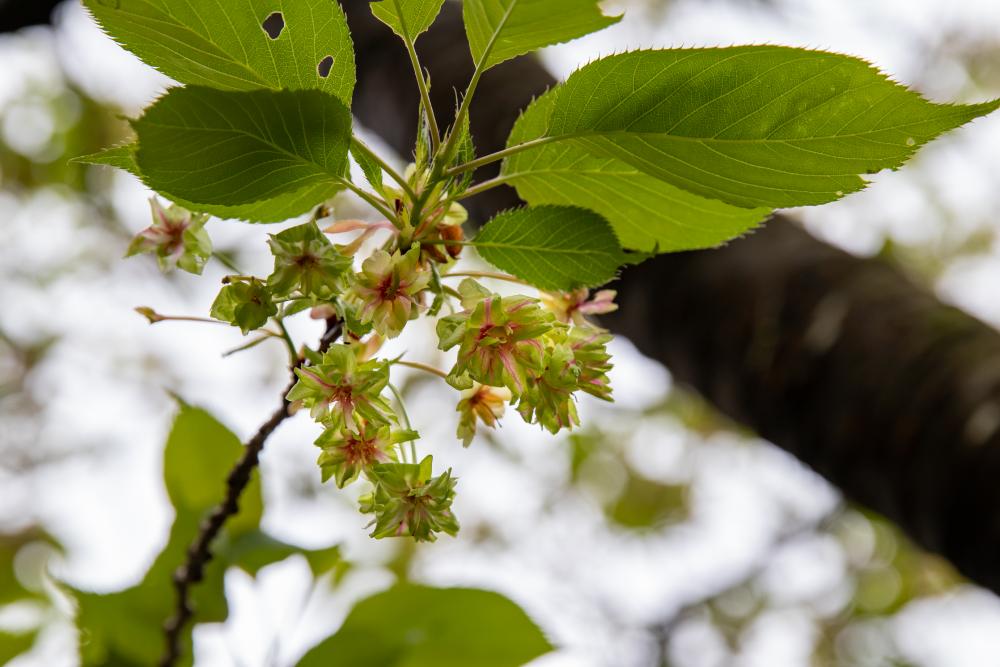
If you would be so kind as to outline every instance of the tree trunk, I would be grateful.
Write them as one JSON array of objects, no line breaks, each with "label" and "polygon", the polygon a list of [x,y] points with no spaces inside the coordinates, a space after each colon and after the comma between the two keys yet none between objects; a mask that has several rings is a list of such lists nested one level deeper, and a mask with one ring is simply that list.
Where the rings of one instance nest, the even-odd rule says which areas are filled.
[{"label": "tree trunk", "polygon": [[[726,414],[797,456],[853,499],[893,519],[921,545],[950,559],[964,575],[1000,593],[1000,334],[974,318],[944,304],[882,262],[856,258],[815,239],[790,220],[777,217],[761,231],[717,250],[664,255],[625,272],[618,284],[623,308],[605,321],[616,333],[629,337],[646,354],[666,364],[677,380],[693,387]],[[391,32],[371,17],[367,0],[342,0],[354,34],[359,66],[354,113],[404,156],[411,154],[418,98],[405,51]],[[481,153],[500,149],[520,109],[555,81],[535,59],[520,58],[487,73],[473,105],[473,133]],[[472,71],[458,4],[448,2],[440,22],[418,42],[424,65],[431,73],[433,103],[446,123]],[[503,187],[471,202],[478,219],[518,202],[512,190]]]}]

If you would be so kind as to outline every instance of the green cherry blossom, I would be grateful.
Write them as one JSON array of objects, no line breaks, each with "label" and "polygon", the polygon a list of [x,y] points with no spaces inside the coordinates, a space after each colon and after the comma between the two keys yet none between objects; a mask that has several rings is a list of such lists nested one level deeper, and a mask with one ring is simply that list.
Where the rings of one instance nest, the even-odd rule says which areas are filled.
[{"label": "green cherry blossom", "polygon": [[212,252],[212,243],[204,227],[209,217],[207,214],[196,214],[175,204],[165,210],[157,198],[150,198],[153,223],[133,238],[126,252],[126,257],[147,253],[155,255],[160,269],[165,272],[178,268],[187,272],[200,275]]},{"label": "green cherry blossom", "polygon": [[313,221],[271,235],[268,243],[274,257],[274,270],[267,281],[275,296],[287,296],[297,291],[304,296],[327,298],[339,292],[341,278],[351,267],[351,259],[341,254]]},{"label": "green cherry blossom", "polygon": [[[459,345],[458,360],[451,374],[456,377],[466,374],[482,384],[508,387],[515,395],[527,390],[529,377],[544,370],[544,346],[540,338],[554,327],[554,316],[541,308],[537,299],[521,295],[506,297],[492,295],[480,300],[471,310],[444,318],[438,323],[439,346],[443,351]],[[466,308],[472,305],[473,298],[463,298]]]},{"label": "green cherry blossom", "polygon": [[376,425],[366,421],[358,420],[356,433],[346,429],[339,418],[327,419],[327,427],[315,442],[322,450],[317,462],[320,467],[323,482],[333,478],[338,487],[342,488],[359,477],[360,473],[379,463],[386,463],[398,460],[394,445],[416,439],[420,436],[414,431],[393,429],[388,425]]},{"label": "green cherry blossom", "polygon": [[510,390],[504,387],[492,387],[476,383],[470,388],[462,391],[462,397],[456,409],[460,416],[457,432],[457,437],[463,441],[463,446],[468,447],[474,438],[477,428],[477,422],[481,422],[489,428],[495,428],[498,421],[504,414],[506,404],[512,397]]},{"label": "green cherry blossom", "polygon": [[361,512],[374,514],[372,537],[379,539],[389,537],[411,536],[415,541],[435,541],[438,533],[443,532],[453,536],[459,531],[459,524],[451,510],[456,480],[449,471],[432,478],[432,457],[428,456],[419,464],[388,463],[373,465],[367,474],[374,486],[373,491],[360,499]]},{"label": "green cherry blossom", "polygon": [[316,364],[294,369],[298,380],[287,396],[287,400],[308,407],[313,418],[325,417],[341,419],[346,428],[357,434],[359,418],[377,425],[388,425],[393,411],[381,394],[389,382],[389,367],[387,361],[359,361],[356,350],[349,345],[337,344],[331,346]]},{"label": "green cherry blossom", "polygon": [[420,265],[420,248],[415,244],[405,255],[397,251],[390,255],[386,250],[378,250],[363,262],[361,272],[357,274],[347,298],[356,305],[358,319],[363,324],[371,323],[377,332],[389,338],[397,337],[407,323],[419,315],[419,294],[430,284],[431,272]]}]

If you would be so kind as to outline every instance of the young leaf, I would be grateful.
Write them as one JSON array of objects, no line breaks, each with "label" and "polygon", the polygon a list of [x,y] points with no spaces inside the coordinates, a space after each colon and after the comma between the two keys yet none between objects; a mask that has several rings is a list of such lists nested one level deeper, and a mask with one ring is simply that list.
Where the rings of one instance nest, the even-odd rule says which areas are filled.
[{"label": "young leaf", "polygon": [[308,652],[299,663],[299,667],[385,667],[389,665],[412,667],[518,667],[552,650],[552,646],[528,616],[510,600],[496,593],[481,590],[456,588],[442,589],[411,585],[399,585],[357,603],[339,631]]},{"label": "young leaf", "polygon": [[383,0],[371,3],[371,10],[373,15],[388,26],[405,41],[412,44],[418,36],[428,29],[441,10],[444,0]]},{"label": "young leaf", "polygon": [[[520,197],[531,205],[554,204],[583,206],[603,215],[611,224],[624,247],[647,251],[657,250],[664,252],[712,247],[740,235],[760,223],[771,211],[766,208],[741,208],[696,195],[645,174],[635,167],[617,158],[592,155],[582,147],[560,142],[510,156],[503,162],[502,177],[516,188]],[[556,87],[535,100],[517,120],[507,145],[517,145],[547,134],[552,109],[560,89]]]},{"label": "young leaf", "polygon": [[144,61],[180,82],[228,90],[273,89],[321,89],[339,98],[345,105],[350,106],[355,79],[354,53],[344,13],[338,3],[331,0],[220,0],[206,1],[169,0],[83,0],[86,6],[109,35]]},{"label": "young leaf", "polygon": [[619,21],[621,17],[608,17],[602,13],[597,0],[463,0],[463,17],[474,62],[487,69],[507,60],[543,47],[572,40],[607,27]]},{"label": "young leaf", "polygon": [[[189,210],[200,213],[207,213],[223,219],[234,219],[264,223],[281,222],[306,212],[318,203],[330,199],[342,189],[341,185],[326,183],[317,183],[289,193],[244,205],[232,206],[198,204],[173,196],[173,202]],[[77,157],[72,161],[88,164],[113,166],[124,170],[142,180],[142,175],[135,161],[135,153],[139,147],[134,143],[112,147],[96,153]]]},{"label": "young leaf", "polygon": [[133,123],[138,136],[137,164],[146,185],[170,198],[179,198],[200,204],[236,206],[296,193],[308,186],[329,185],[342,181],[347,171],[352,118],[350,112],[337,98],[316,90],[228,92],[199,87],[173,88]]},{"label": "young leaf", "polygon": [[96,165],[104,165],[118,168],[138,176],[138,167],[135,162],[135,154],[136,146],[133,142],[110,147],[95,153],[72,158],[71,162]]},{"label": "young leaf", "polygon": [[608,222],[598,214],[585,209],[567,206],[542,206],[512,210],[500,214],[491,220],[476,237],[474,244],[483,258],[498,268],[521,278],[542,289],[566,291],[579,287],[591,287],[603,284],[614,278],[618,268],[630,259],[623,251]]},{"label": "young leaf", "polygon": [[825,52],[774,46],[739,47],[630,52],[605,58],[576,71],[561,88],[552,113],[548,136],[585,149],[592,155],[614,157],[649,175],[694,193],[742,207],[785,207],[826,203],[866,186],[860,175],[900,166],[924,143],[1000,106],[1000,101],[965,106],[934,104],[892,81],[861,59]]},{"label": "young leaf", "polygon": [[358,164],[367,181],[376,192],[382,193],[383,189],[383,171],[382,166],[365,151],[359,148],[356,144],[352,142],[350,148],[351,155]]}]

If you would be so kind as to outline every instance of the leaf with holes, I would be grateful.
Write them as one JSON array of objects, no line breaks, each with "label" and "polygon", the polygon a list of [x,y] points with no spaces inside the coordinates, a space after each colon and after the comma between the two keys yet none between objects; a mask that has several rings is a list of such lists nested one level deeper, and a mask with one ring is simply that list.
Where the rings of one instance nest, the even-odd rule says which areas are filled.
[{"label": "leaf with holes", "polygon": [[[171,196],[172,201],[183,207],[195,212],[207,213],[225,219],[234,219],[262,223],[282,222],[306,212],[319,203],[330,199],[343,189],[341,185],[332,183],[317,183],[292,192],[269,199],[238,206],[229,206],[205,204],[197,204],[175,196]],[[72,161],[89,164],[111,166],[122,169],[141,179],[141,173],[135,161],[135,153],[138,147],[135,143],[115,146],[96,153],[76,158]]]},{"label": "leaf with holes", "polygon": [[406,42],[412,44],[418,36],[428,29],[441,10],[444,0],[383,0],[371,3],[371,10],[373,15],[388,26]]},{"label": "leaf with holes", "polygon": [[593,156],[616,158],[647,175],[703,197],[746,208],[799,206],[827,203],[867,185],[859,175],[901,166],[924,143],[1000,106],[1000,101],[971,105],[935,105],[892,81],[860,59],[826,52],[774,46],[745,47],[638,51],[608,57],[581,68],[568,79],[557,95],[546,136],[558,144],[580,147]]},{"label": "leaf with holes", "polygon": [[[632,249],[667,252],[715,246],[742,234],[760,223],[771,211],[766,208],[748,209],[701,197],[643,173],[637,168],[617,158],[591,155],[585,148],[568,143],[556,143],[509,157],[503,164],[502,178],[516,188],[520,197],[531,205],[554,204],[583,206],[601,214],[610,222],[623,246]],[[555,88],[533,102],[515,124],[508,143],[513,146],[545,135],[559,88]]]},{"label": "leaf with holes", "polygon": [[508,599],[494,592],[463,588],[442,589],[405,584],[396,586],[359,602],[350,613],[339,631],[308,652],[297,665],[305,667],[518,667],[552,650],[552,646],[523,610]]},{"label": "leaf with holes", "polygon": [[577,287],[592,287],[606,283],[615,277],[617,269],[632,259],[620,249],[618,240],[607,221],[594,211],[568,206],[541,206],[507,211],[492,219],[475,238],[474,244],[482,257],[491,264],[542,289],[567,291]]},{"label": "leaf with holes", "polygon": [[166,196],[200,204],[236,206],[293,194],[307,187],[343,183],[347,170],[352,121],[350,111],[335,97],[317,90],[228,92],[199,87],[173,88],[133,123],[138,136],[137,164],[145,184]]},{"label": "leaf with holes", "polygon": [[474,62],[487,69],[507,60],[536,50],[543,47],[569,41],[609,26],[619,21],[621,17],[609,17],[602,13],[597,0],[463,0],[463,15],[468,39]]},{"label": "leaf with holes", "polygon": [[176,0],[83,0],[86,6],[109,35],[149,64],[182,83],[207,86],[226,90],[275,89],[321,89],[339,98],[345,105],[350,106],[355,79],[354,52],[345,16],[338,3],[331,0],[222,0],[202,1]]}]

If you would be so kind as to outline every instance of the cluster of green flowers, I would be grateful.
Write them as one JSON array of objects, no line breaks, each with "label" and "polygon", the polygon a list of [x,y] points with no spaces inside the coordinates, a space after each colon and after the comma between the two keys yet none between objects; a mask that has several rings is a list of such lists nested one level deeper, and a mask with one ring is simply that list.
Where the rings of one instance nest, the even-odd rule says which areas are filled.
[{"label": "cluster of green flowers", "polygon": [[[554,433],[579,425],[575,396],[580,392],[611,401],[609,335],[585,318],[614,310],[614,291],[600,291],[591,298],[587,289],[561,294],[500,296],[468,276],[455,289],[444,285],[444,278],[462,276],[453,269],[464,247],[462,225],[467,216],[440,182],[425,193],[422,172],[411,168],[407,173],[409,193],[384,186],[376,188],[395,218],[375,223],[343,219],[322,230],[317,222],[330,212],[321,206],[310,221],[269,236],[275,266],[269,276],[228,275],[210,311],[214,318],[260,335],[259,341],[280,337],[286,341],[297,380],[286,397],[292,410],[305,409],[323,429],[316,442],[322,479],[342,488],[362,478],[372,487],[360,500],[360,511],[372,514],[373,537],[409,536],[419,541],[433,541],[439,533],[456,534],[459,526],[451,508],[457,482],[450,469],[435,476],[430,455],[418,461],[415,444],[420,435],[411,429],[398,393],[390,383],[390,369],[393,364],[413,365],[440,375],[459,392],[457,438],[469,447],[480,425],[495,429],[508,403],[526,420]],[[165,209],[153,200],[154,224],[135,239],[129,253],[153,252],[164,268],[176,267],[199,273],[213,252],[203,228],[205,219],[175,205]],[[398,359],[375,358],[384,340],[399,336],[408,323],[423,315],[436,316],[446,305],[452,313],[437,320],[440,350],[457,349],[457,360],[448,372]],[[285,318],[304,311],[342,326],[343,340],[321,351],[295,346],[284,325]],[[379,230],[389,230],[388,238],[364,258],[357,256]],[[333,243],[328,236],[361,231],[355,241],[341,245]],[[483,274],[503,279],[503,274]]]}]

